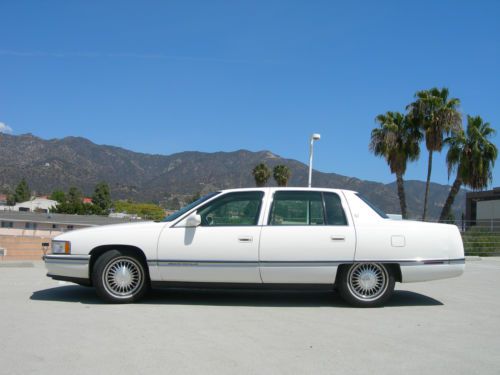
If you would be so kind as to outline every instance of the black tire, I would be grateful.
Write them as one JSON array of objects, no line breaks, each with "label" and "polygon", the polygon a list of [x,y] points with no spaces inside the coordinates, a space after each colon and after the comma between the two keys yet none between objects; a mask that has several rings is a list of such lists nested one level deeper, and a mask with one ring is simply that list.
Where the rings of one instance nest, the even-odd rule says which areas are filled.
[{"label": "black tire", "polygon": [[119,250],[110,250],[101,255],[94,264],[92,275],[92,280],[98,295],[107,302],[116,303],[128,303],[137,301],[146,293],[149,288],[149,279],[144,262],[135,255],[125,251]]},{"label": "black tire", "polygon": [[341,297],[347,302],[352,305],[360,307],[375,307],[383,305],[391,296],[393,292],[395,284],[395,278],[390,268],[383,264],[377,263],[355,263],[351,265],[342,267],[340,271],[338,287]]}]

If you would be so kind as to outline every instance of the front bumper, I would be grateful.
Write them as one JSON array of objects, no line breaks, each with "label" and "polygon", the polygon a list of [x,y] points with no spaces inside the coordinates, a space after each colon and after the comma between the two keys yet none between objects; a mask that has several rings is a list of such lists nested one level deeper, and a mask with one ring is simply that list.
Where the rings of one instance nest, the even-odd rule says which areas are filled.
[{"label": "front bumper", "polygon": [[45,255],[42,259],[44,260],[47,271],[48,271],[47,276],[57,280],[68,280],[72,279],[85,280],[89,280],[89,269],[90,255]]}]

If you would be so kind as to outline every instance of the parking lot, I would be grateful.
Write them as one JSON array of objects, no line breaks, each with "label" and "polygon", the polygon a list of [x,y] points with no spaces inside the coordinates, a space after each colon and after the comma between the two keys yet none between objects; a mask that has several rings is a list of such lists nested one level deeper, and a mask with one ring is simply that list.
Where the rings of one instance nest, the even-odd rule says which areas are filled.
[{"label": "parking lot", "polygon": [[0,263],[0,374],[127,374],[151,373],[174,374],[317,374],[321,373],[372,374],[419,373],[500,374],[500,257],[467,262],[466,273],[460,278],[417,284],[397,284],[395,295],[385,308],[363,309],[348,307],[336,294],[320,292],[183,291],[179,290],[154,291],[141,303],[130,305],[107,305],[100,302],[93,289],[55,281],[46,277],[42,262],[14,263]]}]

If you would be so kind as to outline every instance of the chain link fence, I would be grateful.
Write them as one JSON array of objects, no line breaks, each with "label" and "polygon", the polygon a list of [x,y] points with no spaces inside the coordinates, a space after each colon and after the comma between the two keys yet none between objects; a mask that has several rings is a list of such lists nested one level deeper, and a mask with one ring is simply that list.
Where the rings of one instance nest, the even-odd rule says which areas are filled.
[{"label": "chain link fence", "polygon": [[449,223],[452,224],[457,225],[462,235],[464,245],[465,255],[470,256],[500,256],[500,220],[496,219],[490,219],[486,220],[476,220],[472,221],[460,220]]}]

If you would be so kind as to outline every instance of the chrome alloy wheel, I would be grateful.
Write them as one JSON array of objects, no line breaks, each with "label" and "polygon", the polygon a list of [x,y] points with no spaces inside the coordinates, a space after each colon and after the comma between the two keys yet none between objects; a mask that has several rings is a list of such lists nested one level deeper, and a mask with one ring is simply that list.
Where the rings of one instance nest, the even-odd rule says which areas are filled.
[{"label": "chrome alloy wheel", "polygon": [[385,293],[388,286],[389,275],[385,267],[375,263],[360,263],[354,265],[350,268],[347,280],[348,280],[348,287],[353,296],[362,301],[373,301],[375,300]]},{"label": "chrome alloy wheel", "polygon": [[127,298],[131,296],[142,286],[144,279],[142,268],[135,259],[128,257],[121,257],[115,259],[106,266],[104,271],[102,274],[102,278],[103,284],[108,293],[117,298]]}]

